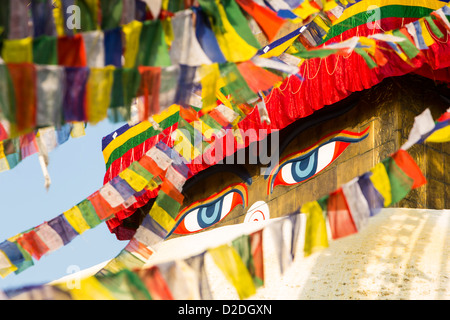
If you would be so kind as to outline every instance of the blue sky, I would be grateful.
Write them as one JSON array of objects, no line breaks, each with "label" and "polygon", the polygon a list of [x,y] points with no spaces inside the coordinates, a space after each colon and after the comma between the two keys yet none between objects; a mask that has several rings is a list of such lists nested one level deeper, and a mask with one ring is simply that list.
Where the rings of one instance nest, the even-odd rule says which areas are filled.
[{"label": "blue sky", "polygon": [[[0,173],[0,243],[8,238],[51,219],[69,209],[84,199],[102,186],[105,172],[105,166],[101,150],[102,137],[121,127],[125,123],[112,123],[105,119],[96,125],[87,127],[85,136],[75,139],[71,138],[65,143],[58,147],[50,153],[50,163],[48,168],[52,183],[48,193],[44,187],[44,180],[38,159],[36,154],[25,159],[16,167],[9,171]],[[34,266],[17,275],[13,273],[4,278],[0,278],[0,289],[19,288],[24,286],[42,284],[62,277],[68,274],[68,267],[77,266],[82,270],[103,262],[115,257],[126,245],[127,241],[119,241],[112,235],[104,222],[96,227],[87,231],[76,238],[66,246],[36,261]]]}]

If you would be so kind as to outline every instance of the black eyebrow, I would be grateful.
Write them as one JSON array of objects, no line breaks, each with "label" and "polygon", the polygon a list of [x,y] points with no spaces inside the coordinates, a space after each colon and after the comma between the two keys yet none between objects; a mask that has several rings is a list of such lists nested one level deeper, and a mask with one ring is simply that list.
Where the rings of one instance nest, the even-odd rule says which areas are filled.
[{"label": "black eyebrow", "polygon": [[238,164],[217,164],[212,166],[193,176],[186,181],[183,187],[183,193],[199,182],[215,174],[225,172],[232,173],[238,177],[244,182],[251,186],[252,182],[252,178],[245,166]]}]

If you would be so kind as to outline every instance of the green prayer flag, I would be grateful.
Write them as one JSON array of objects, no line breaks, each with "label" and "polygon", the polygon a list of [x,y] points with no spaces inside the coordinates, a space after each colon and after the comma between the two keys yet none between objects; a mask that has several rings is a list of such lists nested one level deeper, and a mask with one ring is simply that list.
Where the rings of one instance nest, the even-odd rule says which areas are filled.
[{"label": "green prayer flag", "polygon": [[50,65],[54,65],[58,64],[57,40],[57,37],[43,35],[39,37],[33,39],[33,61],[35,64]]},{"label": "green prayer flag", "polygon": [[151,173],[142,166],[138,161],[134,161],[129,167],[129,169],[133,171],[144,178],[145,180],[149,181],[153,179],[153,174]]},{"label": "green prayer flag", "polygon": [[432,32],[437,38],[441,38],[445,36],[444,35],[436,25],[434,21],[431,16],[427,16],[423,18],[428,22],[428,23],[430,27]]},{"label": "green prayer flag", "polygon": [[223,30],[223,24],[222,20],[220,16],[219,10],[216,4],[215,0],[199,0],[199,3],[202,9],[207,15],[209,17],[212,19],[212,24],[219,28],[222,32]]},{"label": "green prayer flag", "polygon": [[261,287],[264,283],[263,279],[256,276],[256,272],[253,258],[251,250],[251,243],[249,235],[242,235],[232,241],[232,246],[240,256],[244,264],[247,268],[254,282],[255,288]]},{"label": "green prayer flag", "polygon": [[120,26],[122,15],[123,4],[123,0],[100,0],[101,4],[101,9],[102,17],[101,26],[102,30],[107,30],[116,28]]},{"label": "green prayer flag", "polygon": [[167,67],[171,65],[171,61],[166,41],[165,40],[163,26],[160,19],[155,20],[148,20],[143,22],[139,42],[139,50],[137,54],[136,61],[136,66],[144,66]]},{"label": "green prayer flag", "polygon": [[308,50],[300,51],[296,53],[293,54],[294,56],[305,59],[320,58],[324,58],[329,56],[338,52],[338,50],[336,49],[314,49],[312,50]]},{"label": "green prayer flag", "polygon": [[354,48],[355,52],[361,56],[365,61],[370,69],[376,68],[377,66],[377,64],[375,62],[369,55],[366,51],[360,48]]},{"label": "green prayer flag", "polygon": [[393,31],[393,35],[405,39],[404,41],[398,42],[398,44],[404,52],[408,57],[410,59],[411,59],[417,56],[420,52],[420,51],[403,33],[399,30],[397,29]]},{"label": "green prayer flag", "polygon": [[89,5],[90,0],[76,0],[75,4],[79,7],[80,11],[80,20],[81,20],[80,24],[81,30],[80,28],[79,32],[83,32],[96,30],[97,24],[97,18],[95,15],[95,13]]},{"label": "green prayer flag", "polygon": [[235,103],[239,105],[257,99],[258,97],[250,88],[245,80],[240,73],[235,63],[228,62],[219,64],[220,75],[223,80],[225,84],[225,89],[229,91],[232,95]]},{"label": "green prayer flag", "polygon": [[250,45],[258,49],[262,46],[260,44],[251,30],[249,24],[247,20],[243,14],[240,8],[234,0],[223,0],[222,2],[228,19],[232,26],[241,37]]},{"label": "green prayer flag", "polygon": [[86,199],[77,205],[84,219],[91,229],[95,227],[101,223],[101,221],[96,212],[94,207],[90,201]]},{"label": "green prayer flag", "polygon": [[172,198],[164,192],[165,191],[160,190],[156,199],[156,203],[174,219],[177,217],[181,204]]},{"label": "green prayer flag", "polygon": [[384,165],[390,181],[391,187],[392,200],[391,205],[396,203],[403,199],[410,191],[415,181],[407,175],[396,163],[392,157],[390,157],[383,160],[382,163]]},{"label": "green prayer flag", "polygon": [[15,106],[15,98],[14,89],[10,75],[7,66],[3,64],[0,64],[0,115],[11,123],[16,123]]}]

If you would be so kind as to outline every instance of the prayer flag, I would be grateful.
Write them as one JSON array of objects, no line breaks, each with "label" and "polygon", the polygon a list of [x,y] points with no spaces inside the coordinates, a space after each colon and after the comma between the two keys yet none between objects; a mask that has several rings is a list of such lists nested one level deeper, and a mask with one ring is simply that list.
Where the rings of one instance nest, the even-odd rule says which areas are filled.
[{"label": "prayer flag", "polygon": [[138,40],[140,44],[136,45],[139,49],[136,59],[136,66],[141,66],[167,67],[172,64],[170,58],[168,48],[164,38],[164,32],[161,20],[158,19],[154,20],[147,20],[142,23],[140,29],[136,23],[135,24],[139,31],[133,31],[138,32],[139,36]]},{"label": "prayer flag", "polygon": [[170,49],[170,58],[173,64],[179,64],[191,66],[199,66],[205,64],[209,64],[213,63],[205,53],[197,40],[193,26],[193,14],[191,10],[185,10],[177,13],[175,15],[171,20],[174,34],[174,40]]},{"label": "prayer flag", "polygon": [[390,206],[392,202],[391,187],[388,175],[385,167],[382,163],[378,163],[375,167],[370,170],[372,174],[370,177],[372,183],[376,190],[380,193],[384,200],[384,207]]},{"label": "prayer flag", "polygon": [[121,28],[117,28],[104,31],[104,55],[105,59],[104,64],[105,66],[112,65],[118,68],[122,66],[122,37]]},{"label": "prayer flag", "polygon": [[49,249],[39,236],[34,230],[32,230],[27,232],[22,235],[17,239],[17,243],[37,260],[38,260],[49,251]]},{"label": "prayer flag", "polygon": [[63,120],[62,116],[64,92],[65,76],[64,67],[58,66],[50,66],[38,65],[36,70],[37,78],[37,114],[36,125],[39,127],[56,126],[60,126]]},{"label": "prayer flag", "polygon": [[26,63],[19,64],[6,64],[12,81],[12,87],[14,88],[15,108],[15,112],[14,116],[16,120],[16,129],[19,134],[28,132],[35,128],[36,122],[36,69],[34,65]]},{"label": "prayer flag", "polygon": [[407,151],[400,149],[391,156],[395,162],[405,174],[409,176],[413,180],[413,184],[410,188],[414,189],[426,184],[426,179],[423,175],[420,169],[414,160]]},{"label": "prayer flag", "polygon": [[38,1],[31,1],[31,7],[34,32],[33,34],[35,38],[43,35],[52,36],[56,36],[56,29],[53,17],[52,8],[53,10],[52,0],[42,0]]},{"label": "prayer flag", "polygon": [[305,240],[304,247],[304,253],[306,257],[320,250],[328,247],[328,240],[325,220],[322,209],[317,201],[309,202],[301,206],[301,212],[306,214]]},{"label": "prayer flag", "polygon": [[69,223],[65,217],[64,215],[60,215],[47,222],[49,223],[48,224],[59,236],[62,240],[64,245],[66,245],[72,241],[78,234],[75,230]]},{"label": "prayer flag", "polygon": [[347,201],[348,206],[354,223],[358,231],[362,229],[368,222],[370,215],[370,209],[367,201],[366,200],[358,183],[359,178],[354,178],[349,182],[343,185],[342,186],[342,191]]},{"label": "prayer flag", "polygon": [[377,191],[373,185],[372,181],[370,180],[371,172],[369,172],[359,177],[358,182],[360,188],[368,204],[370,212],[370,216],[376,215],[384,206],[384,199],[382,195]]},{"label": "prayer flag", "polygon": [[95,31],[83,32],[82,35],[85,46],[87,63],[87,66],[91,68],[101,68],[105,66],[105,62],[104,33],[101,31],[97,30]]},{"label": "prayer flag", "polygon": [[414,184],[414,180],[410,177],[400,168],[392,157],[385,158],[381,163],[385,166],[387,174],[389,178],[391,193],[392,200],[391,204],[395,204],[404,198],[409,192]]},{"label": "prayer flag", "polygon": [[333,240],[347,236],[358,232],[348,206],[347,201],[343,192],[342,187],[330,194],[327,203],[327,216]]},{"label": "prayer flag", "polygon": [[197,277],[198,286],[200,297],[200,299],[205,300],[212,300],[212,294],[210,290],[208,279],[205,267],[204,259],[206,252],[201,253],[184,260],[194,271]]},{"label": "prayer flag", "polygon": [[138,274],[140,278],[145,285],[153,300],[174,300],[173,296],[168,285],[167,284],[158,267],[159,266],[154,266],[144,269],[139,270]]},{"label": "prayer flag", "polygon": [[33,63],[33,41],[31,37],[21,39],[6,39],[3,41],[2,52],[2,57],[5,63]]},{"label": "prayer flag", "polygon": [[139,43],[140,35],[143,23],[139,21],[133,20],[133,21],[123,26],[122,29],[125,39],[125,48],[124,57],[125,61],[124,68],[131,68],[135,67],[136,63],[136,58],[138,54],[139,50]]},{"label": "prayer flag", "polygon": [[91,68],[86,86],[87,114],[87,119],[90,123],[95,124],[103,120],[107,117],[107,111],[110,105],[111,91],[114,79],[113,74],[114,70],[114,66],[108,66],[104,68]]},{"label": "prayer flag", "polygon": [[222,245],[215,248],[209,249],[206,251],[210,254],[218,268],[222,271],[226,278],[233,286],[236,290],[240,299],[246,299],[256,293],[256,289],[251,276],[248,270],[236,250],[228,245]]},{"label": "prayer flag", "polygon": [[86,108],[86,87],[89,77],[90,69],[86,67],[81,68],[75,67],[66,67],[65,72],[64,97],[63,102],[63,111],[64,121],[66,122],[87,121]]},{"label": "prayer flag", "polygon": [[81,234],[90,229],[90,227],[84,218],[78,206],[75,206],[68,210],[63,213],[68,222],[78,234]]},{"label": "prayer flag", "polygon": [[222,63],[227,62],[220,48],[214,33],[212,29],[211,24],[209,18],[201,7],[191,7],[196,16],[195,23],[195,29],[197,40],[202,48],[204,52],[212,62],[217,63]]},{"label": "prayer flag", "polygon": [[42,240],[49,249],[49,252],[52,252],[64,246],[64,243],[62,239],[56,231],[50,226],[46,222],[33,229],[36,233]]},{"label": "prayer flag", "polygon": [[58,57],[58,65],[69,67],[83,67],[87,66],[87,63],[85,47],[82,35],[78,34],[73,36],[62,36],[58,37],[57,47]]}]

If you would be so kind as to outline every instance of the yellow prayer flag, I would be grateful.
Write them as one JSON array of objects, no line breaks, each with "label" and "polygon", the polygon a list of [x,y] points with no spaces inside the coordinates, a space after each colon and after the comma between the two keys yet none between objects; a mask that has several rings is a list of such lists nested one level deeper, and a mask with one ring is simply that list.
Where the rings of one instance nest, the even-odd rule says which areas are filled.
[{"label": "yellow prayer flag", "polygon": [[62,10],[63,6],[62,5],[62,1],[60,0],[55,0],[54,3],[53,13],[54,21],[58,37],[59,36],[63,36],[64,34],[64,22]]},{"label": "yellow prayer flag", "polygon": [[140,192],[149,182],[143,177],[132,170],[128,168],[127,168],[118,175],[127,182],[135,191]]},{"label": "yellow prayer flag", "polygon": [[427,138],[426,137],[426,142],[437,143],[439,143],[450,142],[450,126],[448,126],[438,130],[433,133]]},{"label": "yellow prayer flag", "polygon": [[216,107],[216,92],[219,86],[220,72],[219,67],[217,63],[214,63],[209,65],[202,65],[199,70],[200,70],[201,83],[202,89],[202,100],[203,104],[202,107],[203,111],[208,112],[212,110],[212,109]]},{"label": "yellow prayer flag", "polygon": [[140,34],[142,29],[142,22],[134,20],[126,25],[123,25],[122,30],[125,36],[125,50],[124,57],[125,59],[124,68],[134,68],[139,47]]},{"label": "yellow prayer flag", "polygon": [[3,42],[2,53],[2,57],[5,63],[32,63],[33,59],[32,38],[28,37],[23,39],[4,39]]},{"label": "yellow prayer flag", "polygon": [[81,212],[77,205],[75,206],[70,209],[64,212],[64,215],[68,222],[80,235],[90,228],[90,227],[83,217]]},{"label": "yellow prayer flag", "polygon": [[149,181],[145,188],[147,189],[145,190],[151,190],[149,191],[155,190],[158,186],[159,185],[155,182],[156,181],[152,179],[152,180]]},{"label": "yellow prayer flag", "polygon": [[88,121],[93,124],[95,124],[103,120],[107,117],[107,111],[109,107],[112,87],[114,79],[114,66],[109,66],[102,68],[91,68],[87,85],[87,109]]},{"label": "yellow prayer flag", "polygon": [[328,238],[326,226],[326,222],[324,217],[323,212],[321,207],[317,201],[313,201],[307,203],[302,206],[301,211],[302,213],[306,214],[307,219],[305,232],[304,253],[306,257],[320,250],[328,247]]},{"label": "yellow prayer flag", "polygon": [[167,231],[171,231],[175,225],[175,220],[171,217],[169,213],[168,213],[155,202],[152,207],[149,213],[150,216]]},{"label": "yellow prayer flag", "polygon": [[71,136],[72,138],[76,138],[80,137],[85,136],[85,126],[84,122],[74,122],[73,125],[71,132]]},{"label": "yellow prayer flag", "polygon": [[359,39],[359,43],[364,46],[366,47],[362,48],[370,54],[370,55],[375,56],[376,45],[376,41],[374,39],[370,39],[366,37],[360,37]]},{"label": "yellow prayer flag", "polygon": [[246,299],[256,293],[256,289],[254,285],[253,280],[247,268],[239,255],[235,249],[228,245],[221,245],[221,246],[208,250],[208,252],[211,256],[216,264],[223,273],[228,281],[230,282],[237,291],[240,299]]},{"label": "yellow prayer flag", "polygon": [[391,204],[392,200],[391,187],[389,177],[385,167],[382,163],[378,163],[375,167],[370,170],[373,174],[369,177],[376,190],[384,197],[384,206],[387,207]]},{"label": "yellow prayer flag", "polygon": [[423,19],[419,19],[419,21],[422,31],[422,36],[424,40],[425,43],[428,47],[434,44],[435,42],[432,37],[430,33],[426,24],[425,23],[425,19],[421,18]]},{"label": "yellow prayer flag", "polygon": [[232,26],[227,17],[225,10],[223,6],[219,0],[215,0],[219,11],[219,14],[223,24],[223,32],[218,26],[213,26],[213,32],[215,33],[218,44],[225,57],[227,61],[234,62],[238,62],[250,60],[257,52],[257,48],[250,45],[242,38],[239,35],[236,31]]}]

